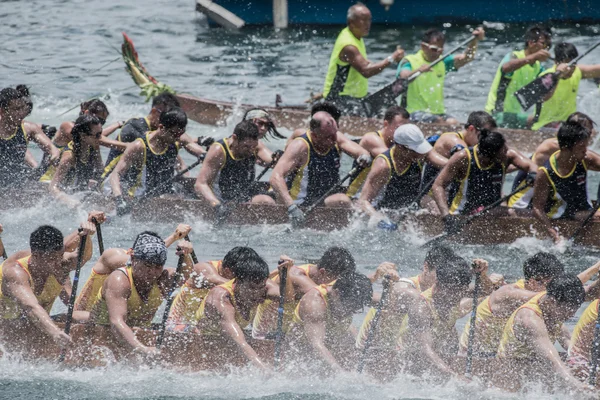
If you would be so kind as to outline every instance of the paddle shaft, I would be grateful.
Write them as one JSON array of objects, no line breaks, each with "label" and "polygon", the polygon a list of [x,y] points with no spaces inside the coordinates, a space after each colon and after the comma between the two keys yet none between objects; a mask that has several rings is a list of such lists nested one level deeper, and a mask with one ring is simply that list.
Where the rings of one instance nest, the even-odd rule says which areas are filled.
[{"label": "paddle shaft", "polygon": [[[456,52],[466,45],[468,45],[471,41],[478,39],[475,37],[470,37],[449,51],[433,62],[429,64],[430,69],[431,68],[433,67],[444,60],[448,57]],[[409,77],[408,80],[409,83],[413,81],[421,75],[421,72],[418,71]]]},{"label": "paddle shaft", "polygon": [[181,254],[179,257],[177,268],[170,286],[164,311],[156,342],[156,347],[159,348],[162,344],[164,337],[167,322],[171,306],[174,300],[173,293],[177,286],[178,279],[181,274],[184,265],[185,255]]},{"label": "paddle shaft", "polygon": [[423,188],[411,203],[410,202],[409,208],[418,208],[421,200],[429,191],[433,185],[439,174],[439,171],[438,174],[429,181]]},{"label": "paddle shaft", "polygon": [[[74,307],[77,295],[77,291],[80,273],[83,262],[83,257],[87,240],[87,235],[80,237],[80,242],[78,251],[76,268],[74,276],[69,300],[67,313],[64,331],[65,334],[69,335],[73,317]],[[66,349],[62,349],[59,358],[59,362],[63,362],[65,358],[66,353]]]},{"label": "paddle shaft", "polygon": [[478,304],[477,299],[478,301],[480,282],[480,273],[476,273],[475,278],[475,283],[473,295],[473,302],[471,315],[470,320],[470,327],[469,331],[467,352],[466,363],[466,368],[465,375],[470,378],[472,370],[473,349],[473,345],[475,334],[476,317]]},{"label": "paddle shaft", "polygon": [[3,249],[2,254],[3,259],[6,260],[8,258],[6,250],[3,242],[1,238],[0,239],[0,244],[1,244]]},{"label": "paddle shaft", "polygon": [[[192,250],[191,255],[192,261],[196,264],[198,263],[198,259],[196,255],[195,250]],[[191,242],[189,235],[186,235],[184,239],[189,242]]]},{"label": "paddle shaft", "polygon": [[600,199],[598,199],[598,203],[578,228],[572,235],[569,240],[574,240],[593,219],[593,218],[595,214],[600,208]]},{"label": "paddle shaft", "polygon": [[104,251],[103,236],[102,237],[101,224],[94,218],[92,218],[92,221],[95,225],[97,236],[98,244],[100,255],[102,255]]},{"label": "paddle shaft", "polygon": [[341,188],[345,181],[359,173],[363,169],[360,167],[355,167],[345,176],[344,176],[340,182],[331,188],[323,195],[316,201],[307,208],[304,213],[306,215],[310,214],[314,209],[318,206],[329,196],[333,193],[336,192]]},{"label": "paddle shaft", "polygon": [[205,154],[202,154],[198,159],[198,160],[193,163],[192,164],[181,171],[180,171],[175,175],[167,180],[156,186],[154,190],[150,193],[148,194],[151,194],[157,191],[167,185],[171,184],[175,181],[194,168],[198,165],[202,163],[205,157]]},{"label": "paddle shaft", "polygon": [[594,336],[592,344],[589,377],[589,385],[593,388],[595,388],[596,384],[597,371],[598,363],[598,359],[600,355],[600,311],[598,314],[595,325]]},{"label": "paddle shaft", "polygon": [[276,163],[274,159],[273,161],[266,166],[264,168],[261,172],[256,178],[255,181],[259,182],[261,178],[266,174],[269,169],[273,167]]},{"label": "paddle shaft", "polygon": [[284,312],[285,298],[287,275],[287,267],[283,267],[279,275],[280,279],[279,290],[280,291],[278,313],[277,326],[276,339],[274,353],[274,366],[277,367],[279,366],[281,353],[281,348],[284,335],[283,334],[283,324]]},{"label": "paddle shaft", "polygon": [[380,300],[377,306],[375,314],[371,322],[367,336],[359,362],[357,368],[357,373],[362,373],[366,360],[366,356],[375,336],[379,319],[383,308],[387,300],[392,285],[391,284],[389,276],[385,276],[383,283],[383,289]]}]

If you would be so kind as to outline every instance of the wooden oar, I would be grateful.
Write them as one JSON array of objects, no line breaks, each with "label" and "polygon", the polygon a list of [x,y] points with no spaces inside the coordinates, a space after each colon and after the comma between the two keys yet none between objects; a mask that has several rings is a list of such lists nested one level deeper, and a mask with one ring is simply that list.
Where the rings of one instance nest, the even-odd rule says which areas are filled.
[{"label": "wooden oar", "polygon": [[514,195],[522,190],[526,187],[532,184],[526,184],[526,186],[520,187],[515,190],[509,194],[499,199],[476,213],[465,218],[460,224],[456,232],[448,232],[441,234],[425,243],[420,247],[427,247],[432,245],[437,244],[445,240],[450,236],[460,233],[464,227],[470,223],[476,218],[497,207]]},{"label": "wooden oar", "polygon": [[367,353],[374,339],[379,319],[384,306],[387,301],[391,287],[391,281],[390,277],[386,275],[383,282],[383,289],[380,300],[377,306],[376,311],[368,331],[367,336],[359,362],[357,368],[357,373],[362,373],[366,359]]},{"label": "wooden oar", "polygon": [[283,331],[284,308],[285,302],[285,297],[287,274],[287,267],[283,267],[279,275],[280,279],[279,290],[280,291],[278,313],[277,326],[276,339],[274,353],[274,366],[277,367],[279,366],[281,353],[281,348],[284,336]]},{"label": "wooden oar", "polygon": [[475,333],[476,317],[477,313],[479,289],[480,285],[480,273],[476,273],[475,278],[475,285],[473,295],[473,302],[471,315],[470,320],[470,327],[469,331],[467,351],[466,364],[465,377],[471,377],[472,368],[473,350],[473,345]]},{"label": "wooden oar", "polygon": [[[192,249],[191,255],[192,261],[196,264],[198,263],[198,259],[196,255],[195,250]],[[189,235],[186,235],[184,239],[189,242],[191,242]]]},{"label": "wooden oar", "polygon": [[169,316],[170,309],[174,300],[173,294],[176,289],[178,285],[178,279],[182,272],[185,259],[185,255],[181,254],[179,257],[177,268],[172,280],[167,296],[167,299],[163,316],[161,323],[158,330],[158,334],[156,342],[156,347],[159,348],[162,344],[164,337],[166,328],[166,324]]},{"label": "wooden oar", "polygon": [[600,311],[598,314],[595,325],[593,342],[592,343],[591,355],[589,375],[589,384],[591,388],[595,388],[596,384],[597,371],[598,365],[598,359],[600,355]]},{"label": "wooden oar", "polygon": [[573,241],[584,229],[593,219],[593,218],[596,213],[600,208],[600,199],[598,199],[598,203],[597,204],[590,213],[581,224],[578,228],[571,236],[568,241]]},{"label": "wooden oar", "polygon": [[[72,322],[73,315],[75,302],[76,301],[79,278],[83,261],[83,256],[87,240],[87,235],[85,235],[80,238],[80,242],[78,251],[76,268],[74,276],[69,300],[67,313],[64,331],[65,334],[69,335]],[[59,362],[63,362],[65,358],[66,354],[66,348],[62,348],[59,358]],[[83,231],[80,227],[79,232]]]},{"label": "wooden oar", "polygon": [[[521,88],[514,93],[515,96],[524,110],[528,109],[533,105],[542,101],[545,96],[551,92],[558,83],[561,73],[558,71],[551,74],[546,74],[539,77],[530,83]],[[586,50],[586,51],[567,64],[571,67],[597,47],[600,46],[600,41],[599,41]]]},{"label": "wooden oar", "polygon": [[103,236],[102,238],[101,224],[95,219],[97,218],[92,218],[92,222],[94,223],[96,229],[98,244],[100,255],[102,255],[104,251]]},{"label": "wooden oar", "polygon": [[[366,112],[367,116],[374,116],[382,109],[394,104],[397,97],[408,90],[408,85],[420,76],[421,72],[417,71],[407,79],[399,78],[376,92],[364,98],[362,102]],[[430,64],[430,68],[441,62],[449,56],[476,39],[476,37],[470,37],[452,49]]]}]

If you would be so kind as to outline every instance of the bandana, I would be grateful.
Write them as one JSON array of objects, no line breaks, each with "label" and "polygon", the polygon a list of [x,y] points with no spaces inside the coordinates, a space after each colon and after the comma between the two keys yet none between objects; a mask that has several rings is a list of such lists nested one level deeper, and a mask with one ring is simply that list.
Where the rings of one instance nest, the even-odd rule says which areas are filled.
[{"label": "bandana", "polygon": [[137,259],[153,264],[165,265],[167,258],[167,249],[165,243],[161,238],[147,234],[143,234],[138,237],[133,250],[133,256]]},{"label": "bandana", "polygon": [[245,120],[260,119],[264,118],[270,121],[270,119],[269,114],[265,111],[261,109],[253,109],[249,111],[248,112],[245,119]]}]

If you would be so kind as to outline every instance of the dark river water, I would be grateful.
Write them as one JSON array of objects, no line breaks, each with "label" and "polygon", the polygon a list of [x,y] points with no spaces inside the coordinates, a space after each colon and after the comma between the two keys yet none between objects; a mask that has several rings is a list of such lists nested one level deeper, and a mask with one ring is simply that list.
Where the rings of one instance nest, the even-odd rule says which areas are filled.
[{"label": "dark river water", "polygon": [[[104,95],[111,114],[108,122],[146,115],[149,108],[125,71],[117,50],[122,40],[119,32],[126,31],[135,43],[142,61],[154,76],[181,92],[222,100],[272,105],[277,93],[288,103],[302,102],[311,91],[321,91],[331,49],[339,28],[294,27],[282,32],[266,27],[233,32],[207,28],[206,21],[194,12],[194,1],[147,0],[90,2],[81,0],[43,1],[0,1],[0,86],[31,85],[35,106],[30,121],[55,124],[76,118],[77,111],[58,115],[95,95]],[[282,399],[445,398],[494,399],[517,398],[507,394],[454,383],[435,387],[405,375],[385,386],[351,374],[330,379],[316,379],[291,373],[266,380],[250,370],[235,371],[230,375],[184,374],[156,369],[129,369],[123,365],[89,371],[61,371],[51,364],[28,364],[13,358],[0,359],[0,399],[229,399],[250,398],[276,400]],[[416,275],[426,251],[418,246],[427,240],[414,231],[389,233],[375,232],[358,223],[340,232],[323,233],[306,230],[283,234],[281,225],[216,229],[192,216],[188,220],[147,225],[121,218],[104,227],[105,246],[129,247],[138,231],[150,228],[167,236],[178,222],[189,222],[200,259],[220,259],[233,245],[252,245],[273,267],[281,253],[300,261],[318,258],[330,245],[342,245],[352,249],[362,272],[370,272],[382,261],[396,262],[403,276]],[[448,112],[463,121],[472,110],[482,109],[498,62],[510,49],[522,47],[523,26],[485,23],[489,39],[482,43],[475,62],[448,77],[446,85],[446,104]],[[598,251],[577,248],[570,254],[546,241],[524,239],[502,246],[457,246],[455,251],[467,258],[483,257],[489,260],[492,269],[514,280],[521,275],[523,260],[541,250],[553,252],[565,262],[569,271],[578,272],[597,261]],[[35,209],[0,211],[0,221],[6,230],[2,239],[10,252],[27,247],[29,233],[41,223],[52,223],[67,233],[73,231],[86,212],[62,209],[53,204],[41,204]],[[374,27],[366,42],[370,59],[383,60],[399,44],[411,52],[418,46],[424,26]],[[554,41],[567,40],[576,44],[581,51],[598,39],[599,25],[556,25]],[[579,94],[579,109],[598,119],[600,92],[592,82],[582,82]],[[210,135],[220,138],[228,135],[240,116],[229,120],[230,127],[209,127],[190,122],[189,131],[193,136]],[[448,48],[467,38],[469,27],[445,24]],[[391,69],[370,81],[371,90],[392,80],[395,72]],[[536,399],[547,396],[536,386],[517,397]],[[585,63],[600,63],[600,49],[586,58]],[[283,142],[270,141],[269,147],[283,148]],[[88,277],[92,263],[88,263],[81,274]],[[55,304],[54,312],[64,311],[64,306]],[[549,398],[564,398],[567,394],[557,393]],[[589,189],[595,193],[596,182]]]}]

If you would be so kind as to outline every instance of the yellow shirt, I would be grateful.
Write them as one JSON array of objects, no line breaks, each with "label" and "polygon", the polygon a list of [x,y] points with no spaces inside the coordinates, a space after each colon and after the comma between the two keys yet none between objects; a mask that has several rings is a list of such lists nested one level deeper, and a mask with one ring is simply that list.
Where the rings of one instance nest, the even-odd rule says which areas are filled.
[{"label": "yellow shirt", "polygon": [[[36,298],[39,304],[45,309],[48,314],[50,312],[54,302],[61,292],[63,287],[57,280],[54,275],[49,275],[40,294],[36,294]],[[1,288],[3,276],[3,267],[5,262],[0,265],[0,317],[3,319],[19,319],[22,315],[23,311],[15,301],[2,293]],[[29,270],[29,263],[31,256],[30,256],[17,260],[17,264],[26,272],[29,277],[29,283],[34,295],[36,291],[33,278],[32,277]]]},{"label": "yellow shirt", "polygon": [[[590,303],[581,316],[575,327],[571,337],[571,343],[568,352],[569,356],[579,355],[591,360],[591,354],[590,354],[592,346],[591,343],[583,343],[582,333],[585,331],[594,331],[598,315],[598,308],[599,302],[597,299]],[[593,332],[591,335],[584,335],[593,338]]]}]

